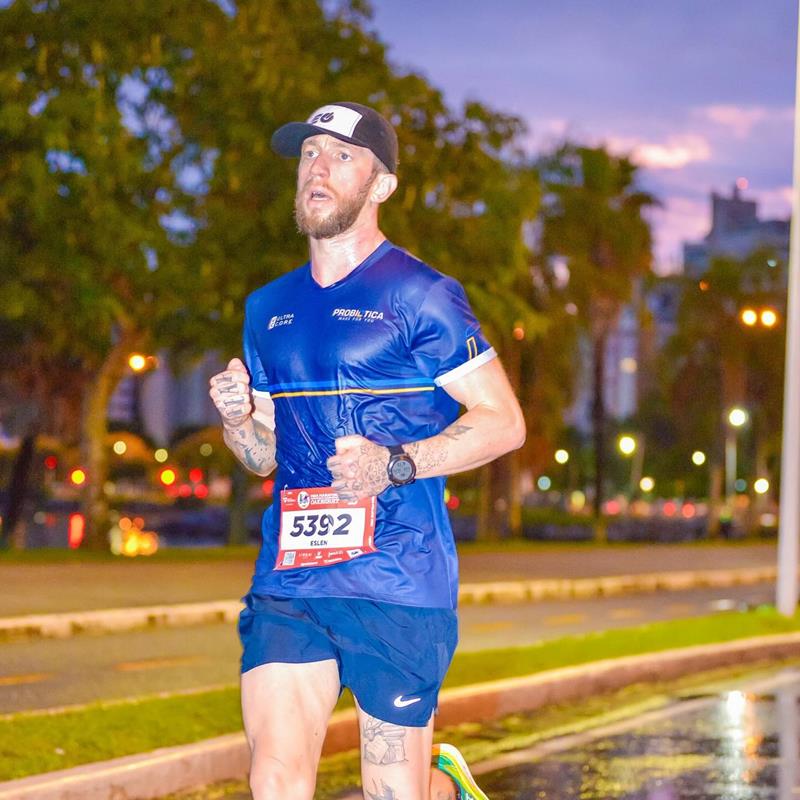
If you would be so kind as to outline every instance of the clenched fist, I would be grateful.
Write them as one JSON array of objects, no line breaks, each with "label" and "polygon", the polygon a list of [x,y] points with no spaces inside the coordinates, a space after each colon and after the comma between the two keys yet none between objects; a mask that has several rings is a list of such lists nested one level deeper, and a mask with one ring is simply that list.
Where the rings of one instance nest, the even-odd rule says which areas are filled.
[{"label": "clenched fist", "polygon": [[332,487],[343,500],[356,500],[378,495],[389,486],[387,467],[389,459],[389,452],[387,448],[376,444],[359,435],[350,435],[337,438],[335,442],[335,454],[326,461],[333,478]]},{"label": "clenched fist", "polygon": [[227,427],[237,427],[241,425],[252,415],[253,405],[250,387],[250,379],[248,371],[240,359],[234,358],[228,363],[227,368],[210,379],[210,389],[209,394],[222,418],[223,425]]}]

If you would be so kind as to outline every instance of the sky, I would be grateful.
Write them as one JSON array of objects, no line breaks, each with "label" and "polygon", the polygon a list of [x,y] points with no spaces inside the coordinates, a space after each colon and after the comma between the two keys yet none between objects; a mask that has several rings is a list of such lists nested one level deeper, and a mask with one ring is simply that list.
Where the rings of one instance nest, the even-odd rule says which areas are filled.
[{"label": "sky", "polygon": [[525,143],[533,155],[566,138],[592,145],[604,144],[614,152],[630,154],[642,168],[642,186],[659,197],[664,207],[652,214],[657,271],[664,273],[680,270],[682,241],[700,239],[710,228],[710,192],[729,194],[737,178],[748,181],[744,196],[758,201],[761,218],[786,218],[790,215],[797,0],[492,0],[373,0],[373,29],[387,46],[390,62],[402,69],[419,72],[443,92],[448,105],[458,110],[466,99],[476,99],[496,109],[520,116],[529,128]]}]

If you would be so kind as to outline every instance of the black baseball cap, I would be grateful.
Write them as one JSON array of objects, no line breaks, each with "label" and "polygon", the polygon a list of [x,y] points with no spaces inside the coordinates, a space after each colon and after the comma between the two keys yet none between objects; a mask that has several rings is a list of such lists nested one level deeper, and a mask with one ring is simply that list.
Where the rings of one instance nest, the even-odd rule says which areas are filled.
[{"label": "black baseball cap", "polygon": [[279,128],[271,138],[271,147],[277,154],[287,157],[296,157],[300,155],[302,143],[306,138],[318,134],[327,134],[339,139],[371,150],[393,174],[397,170],[398,147],[396,134],[390,123],[381,115],[373,109],[357,103],[347,102],[339,102],[323,106],[312,113],[306,122],[290,122]]}]

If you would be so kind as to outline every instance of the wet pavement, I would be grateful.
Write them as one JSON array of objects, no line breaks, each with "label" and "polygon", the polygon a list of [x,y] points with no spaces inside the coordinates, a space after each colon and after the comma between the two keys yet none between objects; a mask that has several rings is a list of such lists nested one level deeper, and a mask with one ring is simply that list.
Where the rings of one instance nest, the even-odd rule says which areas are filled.
[{"label": "wet pavement", "polygon": [[796,800],[800,797],[800,762],[798,758],[800,670],[791,668],[736,689],[708,696],[682,698],[665,708],[607,728],[552,741],[526,751],[510,754],[481,765],[479,783],[492,800]]}]

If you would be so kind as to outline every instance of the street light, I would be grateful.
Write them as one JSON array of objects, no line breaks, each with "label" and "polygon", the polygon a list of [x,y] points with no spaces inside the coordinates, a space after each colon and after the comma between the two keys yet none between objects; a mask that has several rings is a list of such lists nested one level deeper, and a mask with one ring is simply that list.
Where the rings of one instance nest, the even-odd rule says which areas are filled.
[{"label": "street light", "polygon": [[727,414],[728,427],[726,428],[725,445],[726,500],[731,510],[735,491],[735,486],[737,467],[737,431],[748,422],[748,414],[746,410],[740,407],[732,407]]},{"label": "street light", "polygon": [[697,450],[693,452],[691,459],[693,464],[697,466],[702,466],[706,461],[706,454],[702,451]]},{"label": "street light", "polygon": [[566,464],[569,460],[569,453],[564,449],[560,449],[555,452],[554,457],[557,463],[562,464]]},{"label": "street light", "polygon": [[629,435],[621,435],[618,440],[618,446],[621,453],[626,456],[632,455],[636,449],[636,441],[634,437]]}]

